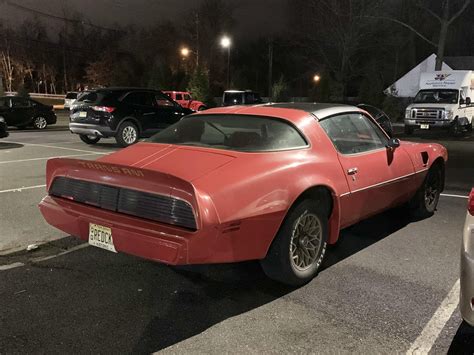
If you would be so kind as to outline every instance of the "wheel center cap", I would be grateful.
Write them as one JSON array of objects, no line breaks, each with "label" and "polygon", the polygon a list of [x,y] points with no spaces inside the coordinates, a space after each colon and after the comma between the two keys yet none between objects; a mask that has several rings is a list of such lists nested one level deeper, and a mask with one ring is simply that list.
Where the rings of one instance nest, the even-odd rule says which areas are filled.
[{"label": "wheel center cap", "polygon": [[308,237],[306,236],[300,239],[300,244],[302,247],[306,247],[308,244]]}]

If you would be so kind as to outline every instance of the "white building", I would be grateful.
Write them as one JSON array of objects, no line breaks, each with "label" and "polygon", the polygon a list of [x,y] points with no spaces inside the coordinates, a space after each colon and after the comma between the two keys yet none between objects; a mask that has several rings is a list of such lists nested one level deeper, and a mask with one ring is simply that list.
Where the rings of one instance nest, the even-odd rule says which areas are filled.
[{"label": "white building", "polygon": [[[414,97],[419,90],[419,84],[421,73],[435,71],[436,55],[432,54],[387,88],[383,91],[387,95],[404,98]],[[442,68],[442,70],[474,70],[474,57],[445,57]]]}]

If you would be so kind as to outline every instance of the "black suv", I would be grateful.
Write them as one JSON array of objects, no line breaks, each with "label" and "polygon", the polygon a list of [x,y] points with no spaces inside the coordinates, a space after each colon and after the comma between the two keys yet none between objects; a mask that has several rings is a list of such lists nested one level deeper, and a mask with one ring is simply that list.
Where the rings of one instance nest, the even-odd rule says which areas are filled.
[{"label": "black suv", "polygon": [[222,102],[223,106],[245,105],[249,105],[260,104],[263,102],[259,94],[259,93],[249,90],[226,90],[223,94]]},{"label": "black suv", "polygon": [[124,147],[136,143],[140,137],[147,137],[166,127],[177,122],[185,115],[192,113],[193,111],[182,107],[160,91],[141,88],[103,88],[82,93],[78,98],[71,109],[69,127],[71,132],[79,135],[81,140],[88,144],[95,144],[102,138],[114,137],[119,145]]},{"label": "black suv", "polygon": [[20,129],[32,126],[37,129],[45,129],[48,124],[55,124],[57,120],[56,114],[54,113],[53,106],[45,105],[32,99],[28,98],[13,96],[7,96],[3,97],[0,97],[0,117],[2,117],[8,126],[15,126]]}]

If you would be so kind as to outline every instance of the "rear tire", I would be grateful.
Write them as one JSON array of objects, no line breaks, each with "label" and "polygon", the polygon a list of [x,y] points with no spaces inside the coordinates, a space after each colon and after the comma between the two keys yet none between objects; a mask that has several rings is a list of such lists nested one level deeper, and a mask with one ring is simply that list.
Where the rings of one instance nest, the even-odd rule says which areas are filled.
[{"label": "rear tire", "polygon": [[93,136],[81,134],[79,136],[82,141],[87,144],[92,145],[97,143],[100,141],[101,137],[95,136]]},{"label": "rear tire", "polygon": [[421,219],[429,217],[433,215],[436,209],[442,189],[442,169],[439,164],[434,164],[429,170],[422,185],[410,202],[411,212],[412,216]]},{"label": "rear tire", "polygon": [[308,282],[315,277],[324,257],[326,249],[328,234],[328,215],[326,206],[323,206],[316,201],[307,199],[302,201],[290,210],[275,238],[265,258],[260,262],[264,272],[269,278],[288,285],[295,286],[300,286]]},{"label": "rear tire", "polygon": [[33,119],[33,127],[36,129],[43,130],[47,128],[47,121],[45,117],[41,116],[38,116]]},{"label": "rear tire", "polygon": [[126,147],[136,143],[138,140],[139,136],[139,132],[137,126],[133,123],[129,121],[125,121],[127,122],[122,123],[119,128],[115,137],[118,144],[122,147]]},{"label": "rear tire", "polygon": [[200,106],[199,108],[198,106],[198,111],[202,111],[207,109],[207,107],[205,106]]}]

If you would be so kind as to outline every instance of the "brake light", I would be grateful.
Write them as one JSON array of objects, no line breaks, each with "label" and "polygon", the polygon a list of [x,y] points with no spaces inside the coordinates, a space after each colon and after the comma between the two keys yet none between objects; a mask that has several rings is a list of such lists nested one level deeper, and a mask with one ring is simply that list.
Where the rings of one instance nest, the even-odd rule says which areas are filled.
[{"label": "brake light", "polygon": [[103,112],[112,113],[115,109],[115,107],[101,106],[95,106],[91,107],[93,111]]},{"label": "brake light", "polygon": [[468,210],[470,214],[474,216],[474,188],[473,188],[470,193],[468,203]]}]

